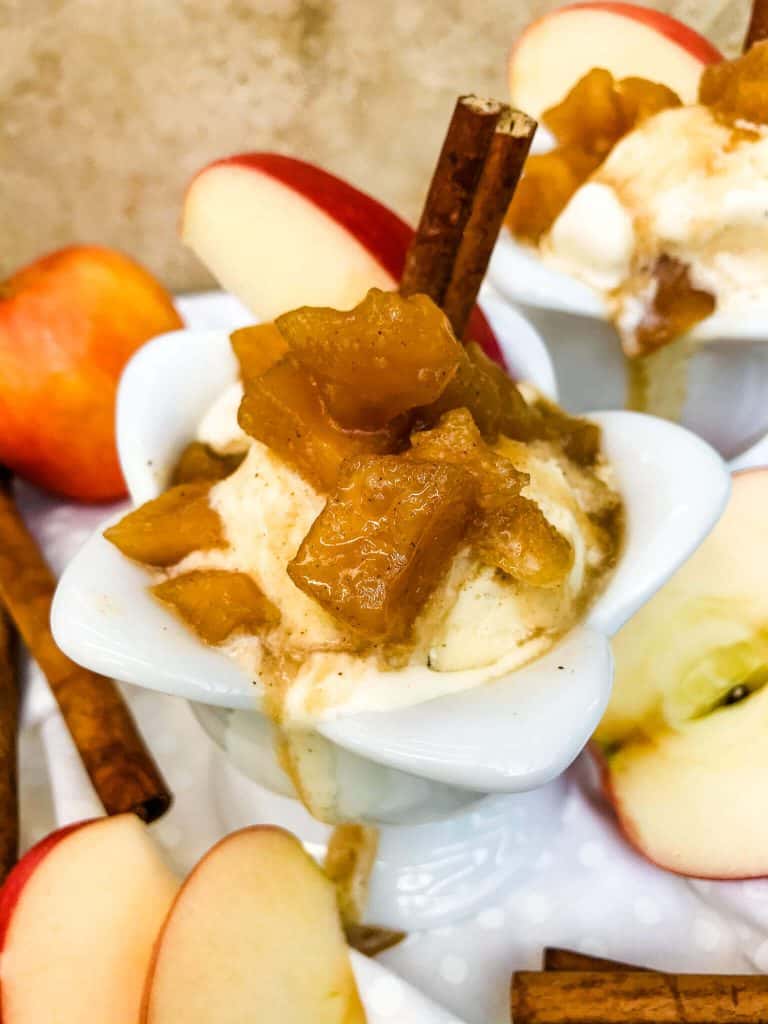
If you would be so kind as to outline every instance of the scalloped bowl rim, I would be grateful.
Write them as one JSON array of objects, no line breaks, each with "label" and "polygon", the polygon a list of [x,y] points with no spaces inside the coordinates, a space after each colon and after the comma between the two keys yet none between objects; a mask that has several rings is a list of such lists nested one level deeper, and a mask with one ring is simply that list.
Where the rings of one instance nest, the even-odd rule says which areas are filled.
[{"label": "scalloped bowl rim", "polygon": [[[636,413],[610,412],[593,415],[603,426],[607,457],[614,463],[628,510],[627,546],[612,580],[582,625],[570,631],[551,651],[503,680],[396,711],[344,715],[318,724],[318,730],[340,745],[374,761],[443,782],[481,791],[516,791],[540,785],[559,774],[573,760],[599,721],[611,691],[612,665],[608,637],[658,589],[712,528],[726,502],[730,481],[722,461],[709,446],[683,428]],[[101,673],[192,700],[255,711],[258,704],[253,683],[233,661],[201,643],[148,595],[145,572],[106,542],[98,530],[64,571],[54,602],[52,623],[57,642],[73,659]],[[181,331],[155,338],[132,359],[121,381],[118,406],[118,440],[122,464],[135,502],[157,495],[175,455],[190,436],[208,405],[238,373],[225,330]],[[185,372],[177,373],[183,355]]]}]

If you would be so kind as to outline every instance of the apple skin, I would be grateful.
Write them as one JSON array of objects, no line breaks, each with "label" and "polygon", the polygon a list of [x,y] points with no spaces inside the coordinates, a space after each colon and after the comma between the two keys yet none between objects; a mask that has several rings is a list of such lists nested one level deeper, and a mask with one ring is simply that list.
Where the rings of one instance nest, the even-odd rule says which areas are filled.
[{"label": "apple skin", "polygon": [[[0,890],[0,956],[5,948],[6,939],[14,908],[28,880],[51,851],[56,848],[63,839],[97,819],[88,819],[61,828],[45,837],[27,851],[20,859],[8,875]],[[1,999],[0,1001],[0,1023],[2,1021]]]},{"label": "apple skin", "polygon": [[[617,76],[638,75],[666,85],[678,93],[685,104],[695,102],[701,69],[706,65],[722,61],[725,57],[706,38],[682,22],[660,11],[632,4],[602,0],[585,1],[557,8],[531,22],[512,46],[508,59],[508,80],[513,102],[537,118],[549,107],[561,100],[583,75],[596,66],[605,66]],[[575,37],[580,12],[587,16],[606,14],[604,31],[619,32],[618,19],[625,19],[627,39],[625,46],[615,39],[611,45],[600,44],[600,25],[592,24],[583,28],[583,47]],[[636,34],[635,51],[631,48],[633,26],[639,26],[642,31]],[[659,38],[649,37],[647,29]]]},{"label": "apple skin", "polygon": [[[712,754],[712,745],[690,743],[684,748],[662,722],[658,733],[649,735],[644,756],[658,758],[671,743],[688,755],[692,774],[700,775],[709,761],[730,792],[713,800],[708,818],[712,846],[699,842],[689,853],[685,851],[685,822],[677,843],[653,843],[644,820],[628,799],[605,748],[615,743],[619,753],[639,745],[631,736],[632,716],[615,713],[616,693],[588,749],[599,773],[601,789],[613,810],[623,837],[638,854],[658,867],[675,875],[722,881],[768,878],[768,847],[764,829],[760,829],[754,854],[747,849],[749,836],[756,834],[753,789],[759,790],[766,777],[731,777],[732,763],[746,749],[757,747],[757,737],[749,735],[747,724],[754,734],[762,729],[768,709],[768,688],[757,691],[725,712],[751,716],[740,731],[722,729],[727,742],[725,759]],[[738,579],[743,570],[737,558],[728,558],[730,544],[745,553],[742,562],[754,561],[754,553],[767,550],[768,527],[762,536],[755,534],[755,524],[760,522],[768,493],[768,467],[754,467],[733,473],[733,492],[728,508],[708,539],[660,592],[660,596],[693,569],[695,579],[727,580],[733,594],[732,578]],[[727,807],[727,815],[740,806],[739,797],[745,804],[740,824],[726,829],[718,818],[718,808]],[[716,859],[711,848],[719,847],[721,832],[733,837],[732,857],[724,857],[719,849]],[[767,622],[768,602],[759,598],[750,602],[750,592],[744,595],[745,603],[761,605],[754,618]],[[696,790],[690,790],[680,807],[699,806]],[[650,650],[653,633],[647,626],[637,640],[645,639]],[[679,787],[681,774],[678,769],[670,779],[669,788]],[[663,605],[658,616],[669,617],[675,606]],[[621,686],[622,658],[617,656],[617,685]],[[768,756],[756,765],[768,777]],[[643,698],[648,708],[657,694],[652,691]],[[653,597],[641,614],[653,614]],[[659,803],[664,803],[669,793],[665,785],[663,797],[657,796]],[[701,718],[701,722],[712,722],[712,712]],[[744,508],[750,510],[752,524],[745,517]],[[640,704],[633,708],[641,722]],[[625,629],[636,629],[631,620]],[[728,748],[739,753],[728,756]]]},{"label": "apple skin", "polygon": [[21,477],[64,497],[93,502],[113,500],[126,494],[116,452],[114,419],[117,383],[125,363],[142,344],[154,336],[184,326],[167,292],[146,270],[120,252],[96,246],[73,246],[51,253],[25,267],[0,284],[0,461]]},{"label": "apple skin", "polygon": [[[371,281],[372,285],[395,288],[402,275],[407,250],[415,230],[396,214],[377,200],[338,177],[311,163],[272,152],[254,152],[231,156],[213,162],[200,170],[188,185],[185,212],[188,198],[208,173],[222,167],[239,167],[266,175],[297,193],[333,220],[365,249],[389,280]],[[476,306],[469,321],[467,335],[479,343],[491,358],[504,366],[500,347],[491,327],[480,309]],[[186,216],[182,215],[182,237],[184,237]]]}]

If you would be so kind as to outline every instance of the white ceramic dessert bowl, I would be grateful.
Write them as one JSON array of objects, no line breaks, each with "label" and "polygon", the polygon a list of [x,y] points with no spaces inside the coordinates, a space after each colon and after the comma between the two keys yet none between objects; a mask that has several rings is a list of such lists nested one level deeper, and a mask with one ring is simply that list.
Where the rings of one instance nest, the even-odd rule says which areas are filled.
[{"label": "white ceramic dessert bowl", "polygon": [[[617,333],[609,318],[602,295],[580,281],[547,265],[532,247],[519,243],[504,229],[494,252],[488,274],[494,288],[529,319],[545,340],[554,364],[562,402],[571,412],[584,413],[603,408],[624,408],[627,392],[626,366]],[[696,326],[689,336],[694,345],[688,368],[687,391],[681,422],[717,448],[726,459],[734,458],[756,443],[768,430],[768,402],[764,401],[768,383],[768,310],[755,310],[751,315],[738,317],[717,312]]]},{"label": "white ceramic dessert bowl", "polygon": [[[539,786],[561,773],[578,754],[599,720],[609,695],[613,674],[608,637],[655,592],[701,541],[721,513],[728,491],[728,475],[715,453],[695,436],[671,424],[632,413],[600,413],[606,454],[614,466],[627,511],[626,541],[617,569],[583,624],[569,632],[549,653],[500,681],[393,712],[348,715],[318,722],[319,733],[352,754],[403,774],[472,792],[519,792]],[[106,542],[97,530],[66,569],[55,599],[52,622],[57,641],[73,659],[106,675],[210,705],[254,714],[258,708],[258,688],[236,663],[200,641],[151,597],[146,573]],[[154,340],[134,357],[121,382],[118,411],[118,439],[121,461],[133,501],[138,504],[159,494],[182,446],[192,437],[203,413],[238,373],[225,330],[176,332]],[[530,329],[507,309],[495,315],[495,326],[511,349],[516,332],[524,328],[523,346],[529,343]]]},{"label": "white ceramic dessert bowl", "polygon": [[[681,428],[632,414],[612,413],[602,416],[607,456],[614,462],[628,512],[627,542],[617,573],[586,624],[571,632],[550,654],[503,681],[397,712],[349,716],[321,724],[335,772],[337,810],[344,816],[385,826],[381,832],[369,903],[370,921],[406,930],[452,923],[486,905],[495,892],[525,875],[558,832],[567,789],[558,776],[578,754],[600,718],[611,691],[612,667],[608,636],[656,590],[713,526],[726,500],[729,482],[721,462],[710,448]],[[294,792],[276,757],[271,724],[258,712],[255,688],[234,662],[201,642],[148,595],[148,575],[103,539],[100,527],[65,569],[55,600],[52,619],[57,642],[76,660],[108,676],[189,699],[204,728],[237,768],[217,784],[222,808],[236,808],[240,820],[259,821],[274,802],[262,787],[287,796]],[[242,310],[222,295],[213,304],[216,329],[179,332],[155,340],[136,356],[125,373],[119,396],[118,432],[121,461],[135,504],[153,498],[162,488],[181,448],[192,437],[205,410],[238,373],[226,329],[248,321]],[[492,297],[485,304],[511,367],[545,392],[553,393],[551,364],[536,332],[515,311]],[[296,808],[296,831],[312,846],[310,818],[292,799],[281,805]],[[200,321],[190,300],[191,322]]]}]

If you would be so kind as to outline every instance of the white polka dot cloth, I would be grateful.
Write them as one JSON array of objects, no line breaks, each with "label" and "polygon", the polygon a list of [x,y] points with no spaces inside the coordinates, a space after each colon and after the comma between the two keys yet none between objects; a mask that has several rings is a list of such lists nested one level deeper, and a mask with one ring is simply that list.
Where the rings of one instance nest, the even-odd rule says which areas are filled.
[{"label": "white polka dot cloth", "polygon": [[[568,775],[569,792],[557,841],[542,853],[526,882],[496,895],[490,905],[458,925],[410,935],[406,941],[380,958],[389,971],[356,957],[356,965],[371,1024],[395,1021],[413,1024],[508,1024],[508,986],[513,969],[540,967],[543,946],[554,945],[670,970],[726,972],[768,971],[768,881],[696,882],[667,874],[639,857],[621,838],[597,788],[590,764],[583,758]],[[125,688],[142,730],[177,798],[170,814],[152,829],[179,872],[186,872],[217,839],[240,824],[225,801],[227,786],[239,783],[182,700]],[[59,825],[98,813],[98,807],[62,724],[33,666],[26,666],[29,684],[20,754],[23,846],[28,846]],[[27,518],[57,572],[109,509],[85,509],[51,501],[22,486],[17,493]],[[297,814],[292,802],[269,798],[280,823],[290,827]],[[768,462],[768,443],[762,442],[740,465]]]}]

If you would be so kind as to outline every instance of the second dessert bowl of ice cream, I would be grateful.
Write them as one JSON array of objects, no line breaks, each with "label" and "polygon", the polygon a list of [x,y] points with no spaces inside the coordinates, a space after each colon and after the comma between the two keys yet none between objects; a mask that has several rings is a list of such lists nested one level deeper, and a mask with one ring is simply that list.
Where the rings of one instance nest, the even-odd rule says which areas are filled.
[{"label": "second dessert bowl of ice cream", "polygon": [[[580,411],[625,405],[681,421],[715,445],[727,457],[735,457],[768,430],[768,408],[763,398],[768,370],[767,237],[768,153],[763,99],[768,93],[768,44],[760,43],[735,61],[718,60],[718,52],[684,25],[660,15],[655,49],[638,58],[635,43],[651,33],[630,5],[617,4],[608,12],[577,4],[550,17],[562,23],[563,35],[531,27],[512,54],[512,80],[519,81],[513,66],[530,63],[532,47],[540,60],[554,64],[566,37],[586,20],[593,35],[583,54],[584,70],[567,93],[541,113],[550,138],[539,132],[539,151],[528,163],[490,269],[495,286],[524,310],[548,341],[567,407]],[[600,42],[623,33],[626,45],[610,55]],[[671,70],[668,50],[689,57],[682,80],[676,63]],[[662,35],[665,21],[678,30],[676,43]]]}]

